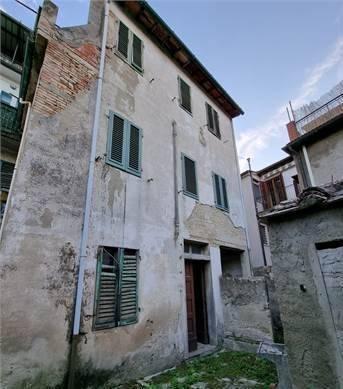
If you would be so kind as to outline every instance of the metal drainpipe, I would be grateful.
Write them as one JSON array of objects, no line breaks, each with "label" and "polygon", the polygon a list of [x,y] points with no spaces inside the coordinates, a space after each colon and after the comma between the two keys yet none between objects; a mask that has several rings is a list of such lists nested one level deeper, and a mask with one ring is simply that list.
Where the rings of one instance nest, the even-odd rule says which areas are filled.
[{"label": "metal drainpipe", "polygon": [[81,308],[82,302],[84,281],[85,261],[87,254],[87,246],[89,231],[89,227],[92,195],[94,176],[94,171],[96,151],[96,144],[98,135],[99,125],[100,108],[102,89],[106,49],[106,44],[108,24],[109,4],[107,0],[104,0],[105,4],[104,27],[103,32],[100,63],[96,97],[95,111],[92,132],[92,139],[89,163],[89,170],[87,184],[85,206],[80,246],[80,253],[78,279],[73,326],[73,336],[79,335],[80,330]]},{"label": "metal drainpipe", "polygon": [[109,0],[104,0],[105,9],[104,18],[104,22],[99,70],[96,97],[94,117],[92,131],[91,151],[90,153],[89,166],[84,213],[80,245],[79,271],[78,272],[76,296],[73,321],[73,328],[71,342],[71,348],[69,358],[68,384],[68,389],[72,389],[76,386],[74,385],[77,349],[77,339],[80,332],[81,311],[83,295],[84,281],[85,262],[87,255],[87,245],[89,233],[89,228],[94,175],[94,171],[96,151],[96,144],[98,135],[100,110],[104,70],[106,51],[106,45],[108,25],[109,7]]},{"label": "metal drainpipe", "polygon": [[28,124],[29,119],[31,111],[31,102],[27,101],[23,101],[20,97],[19,102],[21,103],[19,104],[28,105],[23,131],[15,164],[11,182],[7,200],[3,218],[0,230],[0,242],[1,244],[4,227],[6,223],[8,215],[8,210],[10,202],[12,199],[12,195],[14,184],[16,178],[18,165],[22,157],[23,149],[23,144],[25,140]]},{"label": "metal drainpipe", "polygon": [[174,218],[175,236],[174,234],[175,241],[176,241],[179,235],[180,224],[179,217],[178,193],[177,171],[177,147],[176,143],[177,131],[177,127],[176,122],[174,119],[172,123],[173,146],[173,158],[174,180],[174,203],[175,211],[174,209],[175,214]]}]

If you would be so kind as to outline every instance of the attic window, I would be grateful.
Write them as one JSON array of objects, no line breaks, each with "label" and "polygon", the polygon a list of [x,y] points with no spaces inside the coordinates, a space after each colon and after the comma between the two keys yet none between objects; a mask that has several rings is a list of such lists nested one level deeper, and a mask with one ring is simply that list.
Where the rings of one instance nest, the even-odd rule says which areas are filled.
[{"label": "attic window", "polygon": [[180,106],[185,109],[188,113],[192,114],[191,99],[191,94],[190,87],[184,80],[179,77],[178,79],[179,83],[179,98]]},{"label": "attic window", "polygon": [[213,134],[219,138],[220,138],[219,118],[218,115],[217,111],[215,111],[207,102],[206,104],[207,122],[208,130],[213,133]]},{"label": "attic window", "polygon": [[137,70],[141,72],[143,71],[143,47],[142,40],[130,30],[124,23],[120,21],[119,27],[118,38],[117,50],[122,58],[123,56],[125,60]]}]

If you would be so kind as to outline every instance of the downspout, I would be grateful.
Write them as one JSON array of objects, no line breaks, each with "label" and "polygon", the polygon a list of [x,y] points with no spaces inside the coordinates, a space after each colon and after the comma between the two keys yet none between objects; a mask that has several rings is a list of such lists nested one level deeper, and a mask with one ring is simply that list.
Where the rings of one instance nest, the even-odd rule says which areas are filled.
[{"label": "downspout", "polygon": [[106,45],[108,25],[109,8],[109,4],[108,0],[104,0],[105,9],[104,18],[104,22],[98,79],[96,95],[94,118],[93,122],[91,146],[87,184],[85,204],[80,244],[79,269],[78,271],[76,295],[74,311],[71,351],[68,381],[68,388],[74,388],[74,366],[76,353],[77,337],[80,333],[81,310],[83,297],[85,263],[87,255],[87,246],[89,234],[89,228],[93,185],[97,138],[98,136],[102,89],[104,70],[106,51]]},{"label": "downspout", "polygon": [[9,205],[11,200],[12,200],[12,195],[14,184],[16,177],[18,168],[18,164],[19,164],[22,157],[23,150],[23,146],[25,139],[29,121],[31,110],[31,102],[27,101],[23,101],[20,97],[19,103],[25,105],[23,104],[28,105],[25,121],[18,152],[17,157],[14,168],[11,182],[7,200],[3,218],[0,230],[0,242],[1,244],[4,227],[7,221]]},{"label": "downspout", "polygon": [[180,224],[179,217],[178,191],[177,172],[177,147],[176,143],[177,131],[177,127],[176,122],[177,121],[173,120],[172,125],[173,147],[173,159],[174,181],[174,232],[174,237],[175,241],[176,241],[179,235]]},{"label": "downspout", "polygon": [[100,108],[103,78],[105,59],[109,9],[109,3],[105,0],[105,8],[104,27],[102,40],[100,64],[96,96],[95,111],[92,132],[91,153],[90,151],[89,168],[86,193],[85,206],[83,221],[83,226],[81,236],[79,266],[78,279],[73,326],[73,336],[79,335],[80,329],[81,307],[82,303],[84,279],[85,261],[87,254],[87,246],[89,231],[89,227],[92,195],[94,176],[94,171],[96,151],[96,144],[98,135],[99,125]]}]

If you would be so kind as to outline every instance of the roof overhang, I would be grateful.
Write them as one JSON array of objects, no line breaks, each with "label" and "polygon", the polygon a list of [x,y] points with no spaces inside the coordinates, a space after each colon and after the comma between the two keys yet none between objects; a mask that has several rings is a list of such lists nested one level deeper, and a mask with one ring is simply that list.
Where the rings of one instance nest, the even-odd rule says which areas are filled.
[{"label": "roof overhang", "polygon": [[208,96],[212,99],[232,118],[245,114],[239,106],[220,85],[199,61],[195,56],[149,5],[146,1],[115,1],[154,41],[163,51],[169,55],[195,83],[201,87]]}]

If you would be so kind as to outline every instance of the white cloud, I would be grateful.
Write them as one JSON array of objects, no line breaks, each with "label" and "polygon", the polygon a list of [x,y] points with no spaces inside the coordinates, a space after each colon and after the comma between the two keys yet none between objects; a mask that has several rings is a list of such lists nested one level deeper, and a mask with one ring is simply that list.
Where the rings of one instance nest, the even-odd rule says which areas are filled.
[{"label": "white cloud", "polygon": [[[282,131],[285,131],[285,125],[288,121],[286,111],[287,101],[267,120],[260,125],[248,129],[240,134],[237,141],[238,152],[240,157],[240,161],[241,169],[245,169],[247,157],[254,159],[258,152],[267,149],[273,139],[279,136]],[[297,95],[292,101],[293,108],[297,108],[304,104],[309,102],[309,100],[317,91],[318,85],[320,81],[328,72],[339,64],[343,63],[343,35],[336,42],[333,48],[325,59],[311,70],[301,86]]]}]

